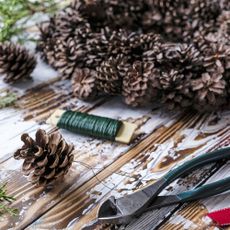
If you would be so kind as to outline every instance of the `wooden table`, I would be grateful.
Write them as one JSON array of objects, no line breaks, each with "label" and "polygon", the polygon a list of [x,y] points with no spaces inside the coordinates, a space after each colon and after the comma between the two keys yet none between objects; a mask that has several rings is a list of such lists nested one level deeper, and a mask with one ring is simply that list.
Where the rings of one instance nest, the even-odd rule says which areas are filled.
[{"label": "wooden table", "polygon": [[[7,89],[15,90],[19,96],[15,107],[0,109],[0,179],[1,183],[7,182],[8,194],[15,196],[16,200],[12,205],[20,210],[17,217],[3,216],[0,221],[0,229],[74,229],[78,230],[95,219],[98,206],[102,201],[111,195],[123,196],[152,183],[177,164],[181,163],[201,154],[217,148],[230,138],[230,111],[208,114],[200,114],[193,112],[169,112],[155,105],[151,108],[133,109],[124,105],[120,98],[103,98],[91,103],[82,102],[73,97],[69,80],[63,80],[53,71],[46,66],[40,63],[33,75],[34,81],[10,87],[1,83],[0,87],[3,91]],[[93,138],[80,136],[66,131],[60,130],[66,140],[75,144],[75,160],[85,163],[90,167],[85,167],[79,163],[75,162],[70,172],[66,175],[65,180],[47,188],[36,187],[30,184],[20,171],[22,161],[15,161],[12,157],[15,150],[22,145],[19,137],[24,131],[33,136],[35,132],[39,127],[51,132],[56,130],[52,127],[44,123],[47,118],[56,108],[67,108],[134,122],[138,125],[134,140],[130,145],[126,145],[99,140]],[[188,204],[170,207],[146,213],[126,227],[118,227],[122,229],[142,229],[146,230],[155,228],[164,229],[218,229],[205,214],[210,211],[230,206],[230,194],[226,193],[215,197]],[[170,194],[192,187],[205,180],[211,181],[228,176],[230,167],[227,163],[222,167],[211,165],[199,170],[169,186],[163,193]],[[103,226],[93,225],[92,229],[112,229],[112,226]]]}]

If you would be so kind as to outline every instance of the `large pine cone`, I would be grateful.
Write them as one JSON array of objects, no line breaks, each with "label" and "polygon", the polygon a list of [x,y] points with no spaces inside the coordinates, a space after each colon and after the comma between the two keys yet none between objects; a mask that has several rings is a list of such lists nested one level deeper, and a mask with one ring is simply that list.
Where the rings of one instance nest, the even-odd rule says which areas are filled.
[{"label": "large pine cone", "polygon": [[91,70],[87,68],[81,69],[77,68],[74,73],[73,76],[72,84],[74,95],[80,99],[85,100],[90,100],[95,98],[97,94],[97,72],[93,70]]},{"label": "large pine cone", "polygon": [[12,84],[22,79],[29,79],[31,74],[34,69],[36,65],[36,61],[35,57],[28,52],[24,47],[7,42],[6,43],[0,44],[0,74],[4,74],[4,82],[11,84]]},{"label": "large pine cone", "polygon": [[34,184],[43,186],[50,183],[63,176],[67,173],[72,164],[74,158],[73,151],[73,145],[68,145],[61,135],[60,133],[56,132],[51,134],[47,134],[44,130],[39,129],[36,133],[36,137],[34,141],[28,134],[22,134],[21,139],[24,143],[24,145],[14,153],[14,158],[18,160],[23,158],[24,162],[22,168],[24,175],[29,176],[29,180]]},{"label": "large pine cone", "polygon": [[124,77],[123,82],[122,94],[125,98],[125,103],[132,106],[140,106],[144,105],[149,102],[151,98],[153,93],[151,90],[151,83],[153,76],[155,73],[155,69],[153,64],[151,63],[143,63],[139,61],[136,61],[129,70],[126,76]]}]

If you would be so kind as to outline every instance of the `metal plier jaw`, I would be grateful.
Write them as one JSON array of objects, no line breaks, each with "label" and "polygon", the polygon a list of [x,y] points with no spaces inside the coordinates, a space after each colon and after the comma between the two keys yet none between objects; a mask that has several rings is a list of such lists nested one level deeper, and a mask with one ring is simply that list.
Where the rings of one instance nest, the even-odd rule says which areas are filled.
[{"label": "metal plier jaw", "polygon": [[99,220],[103,222],[121,224],[126,224],[128,223],[137,216],[141,214],[148,206],[158,193],[158,191],[166,182],[164,178],[163,178],[152,185],[145,188],[130,195],[116,199],[114,196],[112,196],[104,202],[102,204],[99,209],[98,214]]}]

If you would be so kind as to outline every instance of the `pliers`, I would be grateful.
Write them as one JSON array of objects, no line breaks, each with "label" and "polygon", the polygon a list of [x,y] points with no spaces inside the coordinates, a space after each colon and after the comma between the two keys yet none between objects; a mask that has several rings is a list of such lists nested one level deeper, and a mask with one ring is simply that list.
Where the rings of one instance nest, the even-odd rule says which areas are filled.
[{"label": "pliers", "polygon": [[188,174],[197,169],[207,164],[230,159],[230,147],[226,147],[212,152],[204,154],[191,160],[186,162],[182,165],[178,166],[170,171],[164,176],[153,184],[145,188],[130,195],[125,196],[117,199],[113,196],[103,202],[99,208],[97,216],[99,221],[102,222],[118,224],[128,224],[132,220],[148,210],[151,210],[175,204],[180,203],[188,202],[216,195],[226,191],[230,189],[230,177],[220,180],[216,182],[205,185],[192,190],[186,191],[176,195],[162,196],[158,196],[168,185],[177,179]]}]

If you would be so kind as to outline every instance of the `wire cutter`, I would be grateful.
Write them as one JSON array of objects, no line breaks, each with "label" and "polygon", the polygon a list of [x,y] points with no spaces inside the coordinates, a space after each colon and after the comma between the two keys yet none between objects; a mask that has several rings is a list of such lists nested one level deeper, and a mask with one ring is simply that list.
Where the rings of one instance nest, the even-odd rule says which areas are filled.
[{"label": "wire cutter", "polygon": [[118,224],[128,224],[132,220],[140,215],[144,212],[166,206],[169,206],[174,204],[188,202],[216,195],[226,191],[230,189],[230,177],[220,180],[216,182],[205,185],[192,190],[186,191],[176,195],[162,196],[158,196],[168,185],[177,179],[188,174],[197,169],[207,164],[230,159],[230,147],[225,148],[201,155],[201,156],[194,158],[175,168],[170,171],[164,176],[153,184],[145,188],[130,195],[125,196],[117,199],[113,196],[108,199],[99,207],[98,214],[98,221],[102,222]]}]

